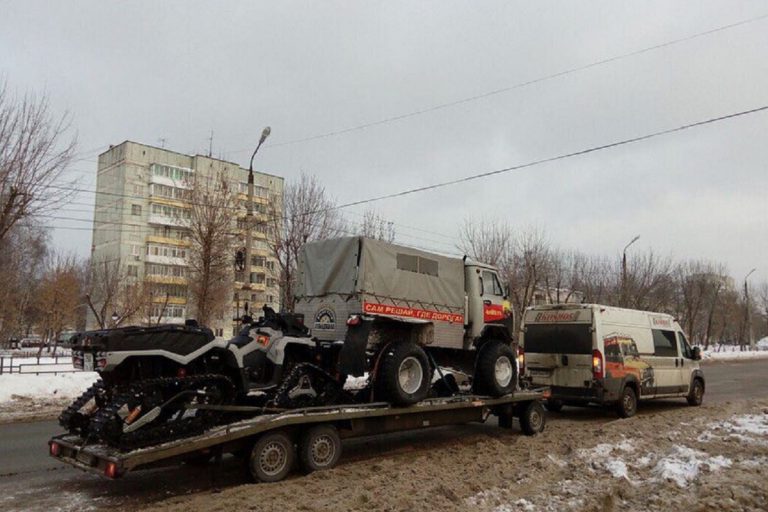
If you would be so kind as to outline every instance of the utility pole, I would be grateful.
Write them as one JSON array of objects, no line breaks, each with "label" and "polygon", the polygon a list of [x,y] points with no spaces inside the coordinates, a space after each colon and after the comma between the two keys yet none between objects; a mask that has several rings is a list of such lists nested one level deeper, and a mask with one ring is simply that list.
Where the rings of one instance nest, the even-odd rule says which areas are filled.
[{"label": "utility pole", "polygon": [[[744,286],[745,308],[745,318],[744,320],[745,324],[746,336],[748,343],[749,341],[750,350],[754,349],[754,342],[751,323],[750,306],[748,283],[748,279],[751,274],[757,270],[754,268],[744,277]],[[743,349],[743,339],[741,348]]]},{"label": "utility pole", "polygon": [[[245,280],[244,289],[251,290],[251,263],[253,216],[254,177],[253,170],[253,160],[260,147],[271,133],[271,128],[268,126],[263,129],[259,142],[254,151],[250,159],[248,179],[247,211],[246,218],[245,275]],[[246,298],[246,305],[248,303]]]},{"label": "utility pole", "polygon": [[209,140],[208,157],[211,158],[212,156],[212,144],[214,132],[211,129]]},{"label": "utility pole", "polygon": [[626,253],[628,248],[641,237],[637,234],[624,248],[622,254],[622,274],[621,293],[620,306],[625,307],[627,306],[628,299],[627,294],[627,257]]}]

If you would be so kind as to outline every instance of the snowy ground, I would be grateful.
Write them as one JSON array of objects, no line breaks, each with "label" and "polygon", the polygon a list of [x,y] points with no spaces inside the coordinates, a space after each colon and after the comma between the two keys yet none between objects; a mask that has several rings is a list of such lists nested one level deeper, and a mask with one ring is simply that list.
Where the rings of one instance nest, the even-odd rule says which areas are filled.
[{"label": "snowy ground", "polygon": [[754,351],[741,351],[739,345],[718,345],[712,346],[707,350],[702,352],[702,360],[730,360],[745,359],[768,358],[768,339],[762,339],[759,343]]}]

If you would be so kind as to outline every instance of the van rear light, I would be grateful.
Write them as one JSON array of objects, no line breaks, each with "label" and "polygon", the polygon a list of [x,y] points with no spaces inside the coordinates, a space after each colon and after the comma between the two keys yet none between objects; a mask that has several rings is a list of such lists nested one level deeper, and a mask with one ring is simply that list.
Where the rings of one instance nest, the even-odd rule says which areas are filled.
[{"label": "van rear light", "polygon": [[517,357],[520,375],[523,375],[525,372],[525,353],[523,347],[518,346],[517,349]]},{"label": "van rear light", "polygon": [[592,363],[593,379],[602,379],[604,375],[603,355],[599,350],[595,349],[592,354]]}]

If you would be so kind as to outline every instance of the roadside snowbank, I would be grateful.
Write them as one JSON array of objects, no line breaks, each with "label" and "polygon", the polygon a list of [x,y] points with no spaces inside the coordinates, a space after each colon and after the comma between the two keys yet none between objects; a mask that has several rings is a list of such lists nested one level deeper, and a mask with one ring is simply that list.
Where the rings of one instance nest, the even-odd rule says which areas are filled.
[{"label": "roadside snowbank", "polygon": [[0,375],[0,403],[25,399],[70,399],[78,396],[94,383],[98,376],[96,372],[76,372],[53,375],[54,374],[6,374]]},{"label": "roadside snowbank", "polygon": [[[739,345],[719,345],[717,346],[712,346],[707,350],[702,350],[702,360],[732,360],[749,359],[768,358],[768,346],[758,346],[756,351],[740,351]],[[760,342],[768,341],[764,339]]]}]

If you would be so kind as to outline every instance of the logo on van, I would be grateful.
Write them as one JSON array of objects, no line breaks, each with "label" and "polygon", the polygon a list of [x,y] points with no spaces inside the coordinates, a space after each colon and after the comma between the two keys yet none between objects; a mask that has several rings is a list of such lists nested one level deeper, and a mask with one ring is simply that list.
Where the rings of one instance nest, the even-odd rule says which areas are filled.
[{"label": "logo on van", "polygon": [[578,311],[554,311],[552,312],[541,312],[537,314],[534,321],[537,322],[563,322],[576,321],[578,318]]},{"label": "logo on van", "polygon": [[335,330],[336,327],[335,314],[334,310],[328,307],[323,307],[317,311],[314,320],[314,329],[321,330]]},{"label": "logo on van", "polygon": [[657,317],[653,316],[655,317],[651,317],[652,323],[655,326],[668,327],[672,327],[671,321],[669,318],[661,317]]}]

